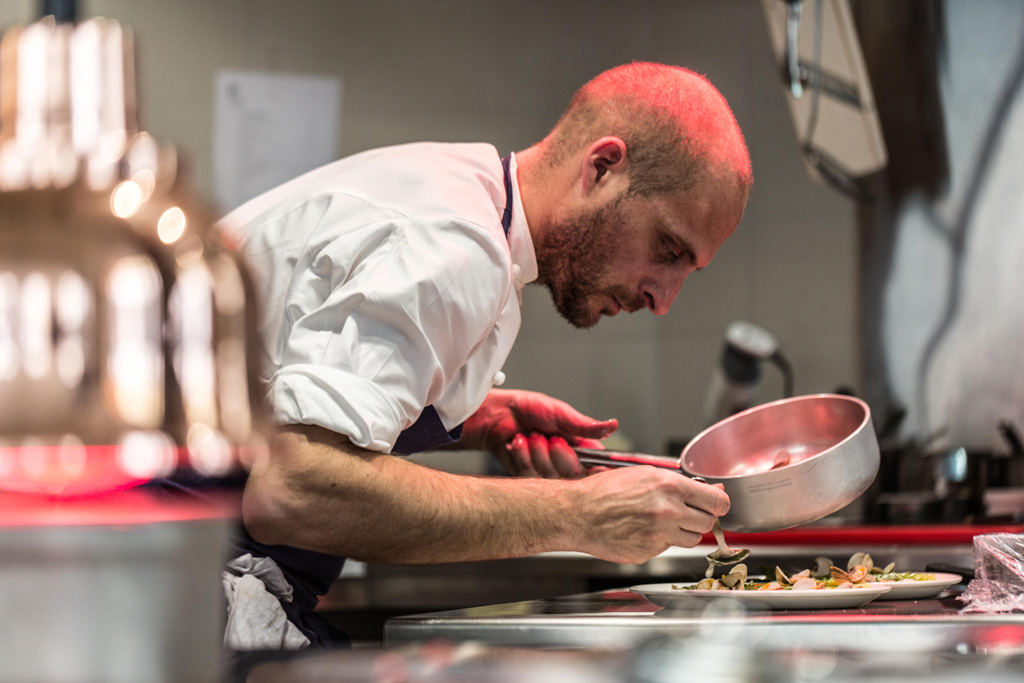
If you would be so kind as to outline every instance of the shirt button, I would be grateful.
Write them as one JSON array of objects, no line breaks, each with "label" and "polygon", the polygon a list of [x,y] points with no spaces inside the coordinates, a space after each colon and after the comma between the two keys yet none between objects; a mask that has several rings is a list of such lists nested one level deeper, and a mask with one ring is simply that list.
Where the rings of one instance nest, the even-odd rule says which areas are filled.
[{"label": "shirt button", "polygon": [[521,271],[520,265],[514,264],[512,266],[512,273],[514,278],[519,278]]},{"label": "shirt button", "polygon": [[492,384],[495,386],[500,386],[505,383],[506,378],[505,374],[501,371],[497,371],[494,375],[492,379]]}]

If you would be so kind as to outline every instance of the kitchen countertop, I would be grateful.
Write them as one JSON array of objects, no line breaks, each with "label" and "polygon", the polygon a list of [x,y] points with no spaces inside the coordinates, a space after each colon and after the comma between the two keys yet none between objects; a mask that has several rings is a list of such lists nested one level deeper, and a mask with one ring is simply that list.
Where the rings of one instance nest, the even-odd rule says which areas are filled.
[{"label": "kitchen countertop", "polygon": [[567,681],[593,683],[674,683],[678,681],[730,681],[737,683],[826,680],[842,683],[889,683],[894,680],[939,683],[1016,683],[1024,666],[1024,614],[961,614],[953,591],[925,600],[875,601],[851,610],[737,610],[732,599],[704,602],[704,607],[687,610],[660,608],[630,591],[615,590],[397,618],[387,622],[387,646],[303,654],[293,660],[257,667],[247,679],[252,683],[296,683],[312,680],[364,681],[399,680],[409,683],[521,683],[525,681]]},{"label": "kitchen countertop", "polygon": [[787,649],[797,644],[810,648],[851,648],[862,651],[939,652],[984,653],[997,650],[1024,653],[1024,614],[963,614],[954,588],[934,598],[914,600],[875,600],[855,609],[773,610],[745,605],[733,600],[696,600],[690,610],[660,607],[625,589],[390,618],[385,626],[385,639],[388,645],[423,642],[439,637],[455,643],[471,641],[493,646],[556,648],[631,647],[657,636],[689,637],[698,634],[706,638],[726,637],[769,650]]},{"label": "kitchen countertop", "polygon": [[386,646],[298,654],[295,659],[257,667],[247,679],[252,683],[298,683],[311,680],[364,681],[398,680],[408,683],[522,683],[526,681],[565,681],[593,683],[675,683],[679,681],[730,681],[737,683],[825,680],[842,683],[889,683],[894,680],[939,683],[1016,683],[1024,666],[1024,614],[962,614],[953,590],[931,599],[875,602],[851,610],[738,610],[733,600],[706,602],[690,610],[660,608],[628,590],[611,590],[396,618],[388,621]]}]

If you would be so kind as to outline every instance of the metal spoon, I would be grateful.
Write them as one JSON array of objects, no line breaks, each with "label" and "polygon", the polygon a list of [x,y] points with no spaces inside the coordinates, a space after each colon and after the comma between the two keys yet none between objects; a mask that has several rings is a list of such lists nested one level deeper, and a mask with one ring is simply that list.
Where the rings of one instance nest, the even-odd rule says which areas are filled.
[{"label": "metal spoon", "polygon": [[[712,531],[718,544],[718,548],[707,555],[709,564],[705,577],[712,578],[715,566],[726,566],[740,563],[750,555],[750,549],[734,549],[726,544],[723,531],[718,518],[715,517]],[[696,476],[691,479],[703,483],[707,483],[703,477]]]},{"label": "metal spoon", "polygon": [[750,554],[750,549],[734,549],[728,546],[725,541],[723,532],[718,519],[716,517],[712,531],[718,543],[718,548],[706,556],[710,564],[709,571],[716,565],[726,566],[736,564],[746,559]]}]

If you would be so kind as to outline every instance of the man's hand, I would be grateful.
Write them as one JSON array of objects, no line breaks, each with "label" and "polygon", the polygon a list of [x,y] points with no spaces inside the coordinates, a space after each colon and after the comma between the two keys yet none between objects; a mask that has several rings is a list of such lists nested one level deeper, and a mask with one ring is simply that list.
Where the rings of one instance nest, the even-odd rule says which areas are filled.
[{"label": "man's hand", "polygon": [[465,422],[461,447],[477,448],[490,451],[508,472],[524,476],[552,478],[581,478],[586,472],[573,450],[573,446],[602,447],[598,440],[606,437],[618,428],[617,419],[599,421],[581,414],[566,403],[541,393],[518,390],[504,390],[492,389],[479,409]]},{"label": "man's hand", "polygon": [[619,563],[641,563],[663,552],[672,546],[693,547],[700,543],[703,534],[710,532],[715,518],[728,512],[730,501],[721,484],[714,485],[698,482],[667,469],[645,466],[634,466],[620,469],[609,469],[586,478],[577,484],[583,487],[577,509],[583,518],[574,524],[580,536],[572,545],[599,558]]}]

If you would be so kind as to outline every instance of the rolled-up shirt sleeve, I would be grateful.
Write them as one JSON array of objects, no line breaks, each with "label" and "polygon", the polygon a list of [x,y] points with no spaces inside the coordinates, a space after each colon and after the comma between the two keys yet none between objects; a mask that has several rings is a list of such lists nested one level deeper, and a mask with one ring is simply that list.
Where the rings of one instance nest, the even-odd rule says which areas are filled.
[{"label": "rolled-up shirt sleeve", "polygon": [[[476,225],[454,216],[419,216],[411,218],[369,206],[353,196],[318,197],[297,211],[307,214],[278,217],[266,230],[289,230],[288,221],[309,225],[309,211],[316,215],[315,227],[292,241],[270,240],[274,247],[260,252],[258,232],[250,251],[255,253],[258,271],[272,269],[269,286],[271,320],[264,321],[264,340],[276,339],[269,349],[268,401],[275,420],[282,424],[314,424],[347,435],[353,443],[370,450],[390,452],[400,432],[447,392],[463,365],[488,335],[512,292],[508,246],[495,239],[493,227]],[[345,214],[347,225],[359,225],[358,229],[332,230],[332,215]],[[353,213],[363,214],[353,222]]]}]

